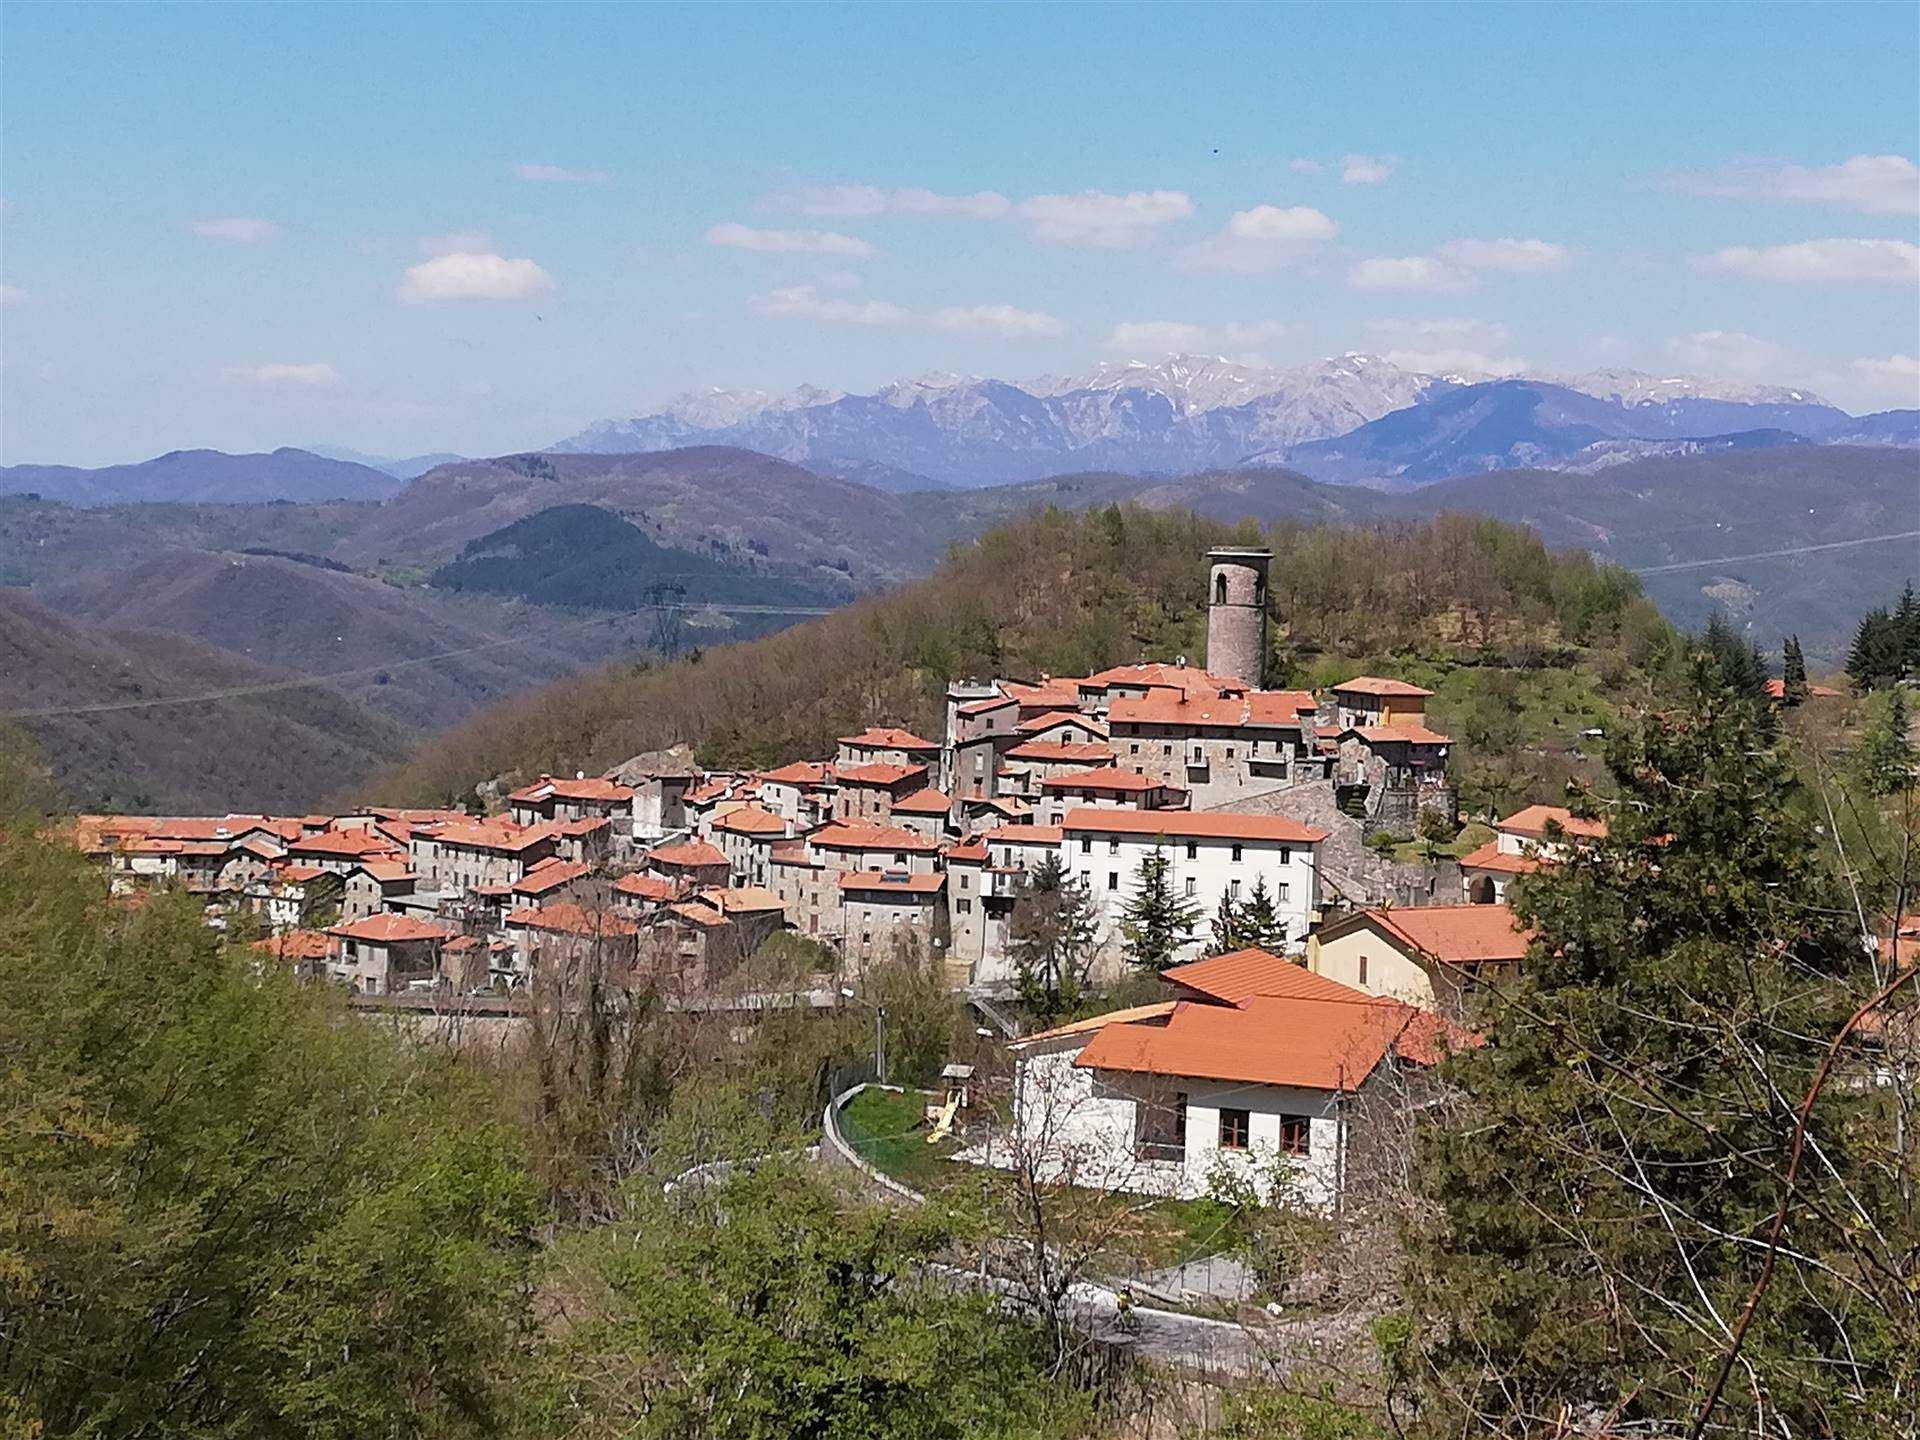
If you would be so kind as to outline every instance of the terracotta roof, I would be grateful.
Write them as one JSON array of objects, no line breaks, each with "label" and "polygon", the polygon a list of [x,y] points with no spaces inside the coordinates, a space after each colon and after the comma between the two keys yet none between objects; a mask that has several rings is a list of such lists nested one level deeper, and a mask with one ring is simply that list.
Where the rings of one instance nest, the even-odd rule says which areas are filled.
[{"label": "terracotta roof", "polygon": [[1229,1005],[1238,1005],[1256,996],[1320,999],[1351,999],[1356,992],[1351,988],[1326,978],[1284,958],[1260,948],[1247,948],[1212,956],[1162,971],[1162,980]]},{"label": "terracotta roof", "polygon": [[443,953],[463,953],[479,948],[481,943],[478,937],[471,935],[459,935],[445,942],[442,947]]},{"label": "terracotta roof", "polygon": [[759,886],[729,887],[702,890],[696,898],[724,914],[747,914],[785,911],[783,902],[769,890]]},{"label": "terracotta roof", "polygon": [[505,925],[584,937],[603,936],[631,937],[639,933],[639,926],[628,917],[607,911],[591,911],[573,902],[558,902],[541,907],[523,907],[512,910],[505,916]]},{"label": "terracotta roof", "polygon": [[815,787],[832,783],[832,765],[823,762],[797,761],[771,770],[760,772],[759,777],[762,781],[808,787]]},{"label": "terracotta roof", "polygon": [[256,952],[288,960],[308,960],[329,958],[337,949],[334,938],[326,932],[306,929],[295,929],[254,941],[249,948]]},{"label": "terracotta roof", "polygon": [[952,804],[951,798],[937,789],[929,787],[914,793],[894,802],[892,806],[893,813],[902,813],[932,815],[945,815],[950,811]]},{"label": "terracotta roof", "polygon": [[874,785],[891,788],[906,782],[923,779],[928,771],[925,765],[906,765],[890,763],[835,765],[834,770],[836,778],[844,784]]},{"label": "terracotta roof", "polygon": [[1204,693],[1214,695],[1244,693],[1249,687],[1242,681],[1193,667],[1152,662],[1143,664],[1115,666],[1079,681],[1081,689],[1109,689],[1116,686],[1137,687],[1168,687],[1182,691]]},{"label": "terracotta roof", "polygon": [[1163,1023],[1109,1023],[1098,1030],[1073,1062],[1076,1067],[1344,1092],[1356,1091],[1391,1052],[1420,1065],[1439,1059],[1444,1022],[1427,1011],[1350,991],[1345,999],[1255,996],[1239,1007],[1181,1001]]},{"label": "terracotta roof", "polygon": [[633,800],[634,792],[631,788],[612,780],[601,778],[558,779],[551,777],[543,777],[537,781],[510,793],[507,798],[511,802],[530,804],[554,797],[568,800],[618,803]]},{"label": "terracotta roof", "polygon": [[1057,774],[1043,778],[1040,783],[1045,790],[1080,790],[1104,793],[1140,794],[1150,791],[1171,788],[1161,781],[1140,772],[1109,766]]},{"label": "terracotta roof", "polygon": [[325,856],[333,858],[352,858],[395,852],[395,845],[389,837],[367,830],[328,831],[306,836],[291,843],[288,848],[289,854],[297,856]]},{"label": "terracotta roof", "polygon": [[1085,682],[1077,678],[1049,677],[1035,683],[1000,681],[1002,690],[1024,708],[1073,709],[1078,703],[1080,685]]},{"label": "terracotta roof", "polygon": [[728,865],[727,858],[720,850],[705,841],[692,840],[655,847],[648,854],[649,861],[655,864],[687,868]]},{"label": "terracotta roof", "polygon": [[743,804],[714,819],[714,828],[734,833],[755,836],[785,836],[788,826],[782,818],[756,805]]},{"label": "terracotta roof", "polygon": [[1516,929],[1512,912],[1507,905],[1462,905],[1448,906],[1382,908],[1359,912],[1428,955],[1443,962],[1466,965],[1518,961],[1526,955],[1531,935]]},{"label": "terracotta roof", "polygon": [[553,838],[555,833],[553,827],[545,824],[522,826],[504,818],[496,817],[488,820],[451,823],[438,827],[427,837],[438,843],[466,848],[516,853]]},{"label": "terracotta roof", "polygon": [[329,927],[326,933],[337,937],[379,943],[444,940],[459,933],[450,927],[394,912],[382,912],[356,921]]},{"label": "terracotta roof", "polygon": [[1011,695],[1003,694],[970,702],[956,707],[956,715],[970,718],[1018,703]]},{"label": "terracotta roof", "polygon": [[1350,727],[1342,734],[1356,734],[1369,745],[1398,743],[1428,745],[1439,745],[1450,744],[1450,737],[1433,731],[1422,725],[1409,724],[1374,726]]},{"label": "terracotta roof", "polygon": [[863,850],[914,851],[929,852],[938,849],[937,843],[914,831],[903,828],[855,821],[839,821],[823,826],[806,837],[810,846],[817,848]]},{"label": "terracotta roof", "polygon": [[769,861],[774,864],[811,866],[813,862],[805,840],[801,838],[796,837],[775,841],[770,850]]},{"label": "terracotta roof", "polygon": [[1109,720],[1115,724],[1147,724],[1241,728],[1299,728],[1309,721],[1317,705],[1312,696],[1299,691],[1245,691],[1226,697],[1207,692],[1190,692],[1157,686],[1140,698],[1115,698],[1109,709]]},{"label": "terracotta roof", "polygon": [[278,870],[278,877],[285,882],[293,884],[303,884],[331,873],[322,867],[309,865],[289,864]]},{"label": "terracotta roof", "polygon": [[583,863],[561,861],[555,858],[549,858],[530,868],[522,878],[512,886],[513,893],[523,895],[542,895],[567,885],[591,873],[591,867]]},{"label": "terracotta roof", "polygon": [[[1777,701],[1785,699],[1785,686],[1783,678],[1775,677],[1765,681],[1765,691],[1769,698]],[[1808,698],[1837,698],[1842,697],[1843,691],[1816,684],[1808,684]]]},{"label": "terracotta roof", "polygon": [[1392,698],[1420,698],[1431,697],[1434,692],[1400,680],[1368,676],[1360,676],[1332,687],[1335,694],[1353,693]]},{"label": "terracotta roof", "polygon": [[1495,829],[1528,838],[1545,838],[1548,824],[1557,824],[1568,838],[1599,839],[1608,835],[1605,819],[1576,817],[1565,807],[1535,804],[1529,806],[1495,822]]},{"label": "terracotta roof", "polygon": [[1057,846],[1063,838],[1064,830],[1059,826],[1028,824],[998,826],[986,832],[986,838],[990,841],[1022,845]]},{"label": "terracotta roof", "polygon": [[944,887],[946,877],[941,873],[924,874],[899,872],[863,871],[842,874],[839,879],[840,889],[870,892],[907,893],[927,895],[936,893]]},{"label": "terracotta roof", "polygon": [[1029,741],[1013,747],[1006,754],[1006,759],[1048,763],[1060,763],[1096,767],[1113,762],[1116,753],[1110,745],[1094,742],[1063,742]]},{"label": "terracotta roof", "polygon": [[899,727],[870,727],[858,734],[839,737],[839,744],[866,748],[929,751],[936,751],[940,748],[938,744]]},{"label": "terracotta roof", "polygon": [[588,816],[554,823],[555,834],[570,838],[578,838],[594,834],[601,830],[610,828],[612,823],[610,817],[602,816]]},{"label": "terracotta roof", "polygon": [[674,882],[662,876],[643,873],[623,875],[613,882],[613,890],[617,893],[641,899],[662,902],[672,900],[679,892]]},{"label": "terracotta roof", "polygon": [[1092,734],[1103,736],[1108,734],[1108,726],[1096,717],[1084,714],[1071,707],[1058,710],[1044,712],[1019,721],[1015,728],[1019,733],[1036,734],[1063,725],[1069,725],[1084,729]]},{"label": "terracotta roof", "polygon": [[1501,853],[1496,839],[1486,843],[1459,859],[1458,864],[1462,870],[1481,870],[1514,875],[1531,874],[1541,868],[1542,861],[1532,856]]},{"label": "terracotta roof", "polygon": [[1285,817],[1219,812],[1197,812],[1170,810],[1148,811],[1083,807],[1068,812],[1061,829],[1070,832],[1087,831],[1178,838],[1237,839],[1311,845],[1327,838],[1327,832]]},{"label": "terracotta roof", "polygon": [[419,878],[403,860],[368,859],[359,862],[352,868],[367,872],[372,878],[383,884]]},{"label": "terracotta roof", "polygon": [[1170,1015],[1181,1001],[1163,1001],[1118,1010],[1064,1024],[1051,1029],[1015,1038],[1007,1043],[1009,1049],[1018,1049],[1036,1042],[1096,1031],[1108,1025],[1154,1020]]},{"label": "terracotta roof", "polygon": [[973,836],[960,843],[949,845],[943,853],[948,864],[985,864],[989,858],[986,842],[982,836]]},{"label": "terracotta roof", "polygon": [[690,788],[684,793],[684,803],[698,805],[724,798],[731,793],[735,782],[733,778],[728,776],[716,776]]},{"label": "terracotta roof", "polygon": [[689,900],[672,904],[666,907],[670,912],[693,923],[709,928],[722,926],[732,923],[717,910],[699,901]]}]

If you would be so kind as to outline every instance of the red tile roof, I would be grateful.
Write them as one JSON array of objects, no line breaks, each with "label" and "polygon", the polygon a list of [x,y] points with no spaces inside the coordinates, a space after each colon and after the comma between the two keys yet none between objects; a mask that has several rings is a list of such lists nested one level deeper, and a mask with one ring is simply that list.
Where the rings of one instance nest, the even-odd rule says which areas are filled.
[{"label": "red tile roof", "polygon": [[986,838],[991,841],[1021,845],[1057,846],[1061,842],[1064,832],[1061,826],[1028,824],[998,826],[986,832]]},{"label": "red tile roof", "polygon": [[1044,777],[1040,783],[1043,790],[1127,794],[1137,794],[1171,788],[1161,781],[1140,772],[1109,766],[1098,768],[1062,773]]},{"label": "red tile roof", "polygon": [[762,781],[792,785],[808,788],[818,787],[832,782],[832,765],[822,762],[798,761],[758,774]]},{"label": "red tile roof", "polygon": [[1116,687],[1169,687],[1182,691],[1214,695],[1243,693],[1249,688],[1243,681],[1192,667],[1152,662],[1143,664],[1115,666],[1079,681],[1081,689],[1100,690]]},{"label": "red tile roof", "polygon": [[897,872],[865,871],[845,873],[839,877],[839,886],[843,890],[931,895],[940,891],[945,885],[945,875],[939,873],[925,874]]},{"label": "red tile roof", "polygon": [[644,873],[623,875],[613,882],[613,890],[617,893],[648,901],[665,902],[674,899],[680,892],[675,883],[663,876]]},{"label": "red tile roof", "polygon": [[1044,763],[1075,764],[1090,767],[1096,767],[1112,762],[1116,753],[1110,745],[1093,742],[1063,742],[1029,741],[1011,748],[1005,757],[1009,760]]},{"label": "red tile roof", "polygon": [[1355,734],[1369,745],[1398,743],[1422,745],[1439,745],[1450,744],[1450,737],[1433,731],[1422,725],[1406,724],[1400,725],[1349,727],[1342,735]]},{"label": "red tile roof", "polygon": [[639,927],[633,920],[611,911],[593,911],[573,902],[557,902],[541,907],[523,907],[512,910],[505,916],[505,925],[585,937],[606,936],[631,937],[639,934]]},{"label": "red tile roof", "polygon": [[689,900],[672,904],[666,907],[670,912],[692,923],[708,928],[720,927],[732,923],[717,910],[697,900]]},{"label": "red tile roof", "polygon": [[980,836],[973,836],[961,842],[949,845],[943,853],[948,864],[983,864],[988,861],[989,855],[985,839]]},{"label": "red tile roof", "polygon": [[549,858],[530,868],[512,888],[513,894],[539,896],[563,887],[591,873],[591,867],[583,863],[561,861],[555,858]]},{"label": "red tile roof", "polygon": [[1204,726],[1235,728],[1298,728],[1309,722],[1317,704],[1308,693],[1295,691],[1247,691],[1223,698],[1210,692],[1190,692],[1157,686],[1141,698],[1117,698],[1109,708],[1109,720],[1114,724],[1150,724],[1195,727]]},{"label": "red tile roof", "polygon": [[931,852],[938,849],[937,843],[917,832],[900,827],[879,825],[855,821],[839,821],[823,826],[806,837],[810,846],[817,848],[852,850],[874,850]]},{"label": "red tile roof", "polygon": [[1049,711],[1020,720],[1015,727],[1016,731],[1026,734],[1042,733],[1057,726],[1070,725],[1083,729],[1092,734],[1104,736],[1109,733],[1107,726],[1096,717],[1084,714],[1073,708],[1064,708],[1059,710]]},{"label": "red tile roof", "polygon": [[[1769,698],[1777,701],[1785,699],[1785,687],[1783,678],[1773,677],[1765,682],[1765,691]],[[1808,687],[1808,698],[1839,698],[1844,692],[1829,687],[1811,683]]]},{"label": "red tile roof", "polygon": [[927,772],[926,765],[906,765],[890,763],[839,765],[834,766],[835,777],[843,784],[871,785],[892,788],[906,783],[923,780]]},{"label": "red tile roof", "polygon": [[970,702],[956,707],[956,715],[970,718],[997,710],[1017,703],[1012,696],[1003,694]]},{"label": "red tile roof", "polygon": [[694,840],[658,846],[648,852],[648,859],[653,864],[679,868],[696,868],[712,866],[726,866],[729,862],[721,851],[705,841]]},{"label": "red tile roof", "polygon": [[1549,823],[1558,825],[1566,837],[1572,839],[1600,839],[1608,835],[1605,819],[1577,817],[1566,807],[1535,804],[1528,806],[1495,822],[1495,829],[1519,836],[1536,839],[1546,838]]},{"label": "red tile roof", "polygon": [[1312,972],[1300,965],[1260,948],[1247,948],[1211,956],[1162,971],[1162,979],[1186,990],[1234,1006],[1256,996],[1266,996],[1313,999],[1352,999],[1355,990]]},{"label": "red tile roof", "polygon": [[398,943],[420,941],[439,941],[451,938],[459,932],[448,926],[393,912],[382,912],[359,920],[329,927],[326,933],[341,938],[377,943]]},{"label": "red tile roof", "polygon": [[784,903],[769,890],[758,886],[745,886],[726,888],[711,888],[700,892],[696,899],[726,915],[763,913],[784,911]]},{"label": "red tile roof", "polygon": [[352,869],[364,871],[379,883],[384,884],[419,879],[404,860],[369,859],[358,862]]},{"label": "red tile roof", "polygon": [[838,744],[866,748],[933,752],[940,748],[938,744],[899,727],[870,727],[858,734],[839,737]]},{"label": "red tile roof", "polygon": [[788,826],[782,818],[756,805],[742,804],[718,816],[713,823],[713,829],[758,837],[785,836]]},{"label": "red tile roof", "polygon": [[1043,707],[1050,710],[1073,709],[1078,706],[1079,688],[1084,682],[1078,678],[1050,677],[1033,684],[1009,681],[1000,682],[1002,690],[1024,708],[1029,709]]},{"label": "red tile roof", "polygon": [[287,852],[294,856],[324,856],[330,858],[350,858],[395,853],[395,845],[390,838],[369,830],[355,829],[322,832],[304,837],[291,843]]},{"label": "red tile roof", "polygon": [[1462,905],[1452,906],[1378,908],[1360,912],[1382,930],[1441,962],[1465,965],[1519,961],[1527,952],[1531,935],[1516,929],[1512,912],[1507,905]]},{"label": "red tile roof", "polygon": [[1352,693],[1391,698],[1430,698],[1434,692],[1400,680],[1379,677],[1361,676],[1332,687],[1335,694]]},{"label": "red tile roof", "polygon": [[554,838],[555,828],[546,824],[522,826],[502,817],[496,817],[483,821],[470,821],[444,824],[425,836],[439,844],[509,853],[517,853]]},{"label": "red tile roof", "polygon": [[950,797],[936,789],[930,787],[916,792],[894,802],[891,809],[897,814],[946,815],[951,810],[952,804]]},{"label": "red tile roof", "polygon": [[295,929],[254,941],[249,948],[254,951],[287,960],[307,960],[324,959],[333,955],[337,948],[334,938],[328,933],[315,930]]},{"label": "red tile roof", "polygon": [[1285,817],[1219,812],[1197,812],[1170,810],[1143,811],[1139,810],[1081,807],[1067,813],[1062,828],[1069,833],[1082,831],[1176,838],[1232,839],[1297,844],[1312,844],[1327,839],[1327,832]]},{"label": "red tile roof", "polygon": [[535,804],[548,798],[609,803],[621,803],[633,800],[634,791],[628,786],[603,778],[558,779],[551,777],[544,777],[511,793],[507,797],[510,803]]},{"label": "red tile roof", "polygon": [[310,865],[290,864],[280,868],[277,874],[282,881],[292,884],[303,884],[331,873],[323,867]]},{"label": "red tile roof", "polygon": [[1462,870],[1481,870],[1513,875],[1531,874],[1540,869],[1542,862],[1531,856],[1500,853],[1497,840],[1487,842],[1457,861]]}]

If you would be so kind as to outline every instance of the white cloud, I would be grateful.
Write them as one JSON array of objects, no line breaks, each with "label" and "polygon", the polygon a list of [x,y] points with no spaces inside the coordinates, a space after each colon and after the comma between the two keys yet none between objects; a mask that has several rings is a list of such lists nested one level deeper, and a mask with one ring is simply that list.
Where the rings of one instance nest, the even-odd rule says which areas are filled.
[{"label": "white cloud", "polygon": [[1566,269],[1572,261],[1572,252],[1564,245],[1535,239],[1516,239],[1511,237],[1491,240],[1461,239],[1441,246],[1437,252],[1441,259],[1468,269],[1518,273],[1546,273]]},{"label": "white cloud", "polygon": [[1675,172],[1666,178],[1671,188],[1709,197],[1834,204],[1868,214],[1920,214],[1920,167],[1899,155],[1857,155],[1835,165],[1810,167],[1778,162],[1742,161],[1712,170]]},{"label": "white cloud", "polygon": [[519,164],[514,167],[514,173],[519,179],[536,182],[576,184],[604,184],[609,178],[606,171],[597,169],[579,170],[547,164]]},{"label": "white cloud", "polygon": [[1320,175],[1326,168],[1319,160],[1303,157],[1290,160],[1288,169],[1296,173],[1311,175]]},{"label": "white cloud", "polygon": [[255,243],[275,238],[280,232],[280,227],[271,220],[249,217],[219,217],[196,220],[189,225],[192,232],[200,237],[240,243]]},{"label": "white cloud", "polygon": [[228,382],[271,388],[320,388],[338,386],[344,379],[332,365],[324,363],[297,363],[275,362],[251,366],[226,367],[221,372],[222,379]]},{"label": "white cloud", "polygon": [[1193,200],[1183,192],[1164,190],[1117,195],[1091,190],[1074,194],[1039,195],[1020,202],[1015,211],[1027,223],[1034,238],[1047,243],[1098,248],[1128,248],[1147,243],[1163,226],[1194,214]]},{"label": "white cloud", "polygon": [[1057,317],[1004,304],[942,307],[923,313],[886,301],[825,295],[813,284],[776,289],[751,298],[749,305],[756,313],[773,318],[880,328],[923,328],[940,333],[975,338],[1017,339],[1055,336],[1065,333],[1066,327]]},{"label": "white cloud", "polygon": [[1806,367],[1801,357],[1790,347],[1743,332],[1710,330],[1673,337],[1666,344],[1667,355],[1677,364],[1693,372],[1740,379],[1773,380]]},{"label": "white cloud", "polygon": [[474,230],[452,232],[447,234],[421,237],[417,243],[421,253],[431,257],[453,254],[484,254],[494,251],[494,242],[487,232]]},{"label": "white cloud", "polygon": [[442,254],[407,269],[396,296],[405,304],[463,300],[509,301],[536,298],[555,290],[554,278],[530,258],[505,258],[497,254],[456,251]]},{"label": "white cloud", "polygon": [[1734,247],[1695,257],[1695,265],[1704,271],[1784,282],[1884,282],[1911,283],[1920,279],[1920,246],[1901,240],[1867,239],[1826,239],[1764,248]]},{"label": "white cloud", "polygon": [[946,195],[918,187],[890,188],[857,184],[839,184],[806,187],[770,197],[765,202],[770,208],[785,209],[819,217],[868,217],[891,213],[989,219],[1004,217],[1012,212],[1013,204],[1006,196],[988,190],[966,195]]},{"label": "white cloud", "polygon": [[1341,177],[1343,184],[1369,186],[1383,184],[1394,172],[1400,163],[1397,157],[1378,157],[1361,154],[1350,154],[1343,157]]},{"label": "white cloud", "polygon": [[30,299],[29,292],[22,288],[11,284],[0,284],[0,305],[12,306],[25,303]]},{"label": "white cloud", "polygon": [[712,227],[705,234],[705,241],[711,245],[768,253],[796,253],[864,257],[874,254],[874,247],[865,240],[831,231],[758,229],[735,222],[726,222]]},{"label": "white cloud", "polygon": [[1382,358],[1401,368],[1420,372],[1485,375],[1503,377],[1521,373],[1531,368],[1526,360],[1518,357],[1490,355],[1484,352],[1459,348],[1443,348],[1431,350],[1413,350],[1389,349]]},{"label": "white cloud", "polygon": [[1310,207],[1285,208],[1265,205],[1234,213],[1220,234],[1183,249],[1175,261],[1181,269],[1257,273],[1281,267],[1319,249],[1338,234],[1338,225],[1323,213]]},{"label": "white cloud", "polygon": [[927,318],[927,324],[935,331],[966,336],[1002,338],[1052,337],[1064,334],[1066,327],[1058,318],[1044,312],[1027,311],[1007,304],[990,304],[966,307],[944,307],[933,311]]},{"label": "white cloud", "polygon": [[1507,345],[1511,338],[1511,330],[1504,323],[1468,318],[1430,318],[1416,319],[1383,318],[1367,321],[1366,330],[1378,340],[1411,348],[1472,347],[1495,347]]},{"label": "white cloud", "polygon": [[911,311],[888,302],[823,296],[814,285],[802,285],[773,290],[750,300],[749,305],[756,312],[770,317],[878,327],[894,327],[908,325],[914,318]]},{"label": "white cloud", "polygon": [[1411,256],[1407,257],[1374,257],[1357,262],[1348,270],[1348,284],[1355,288],[1364,289],[1446,292],[1470,289],[1475,283],[1474,275],[1464,269],[1434,257]]},{"label": "white cloud", "polygon": [[1850,362],[1849,369],[1867,391],[1890,397],[1897,403],[1907,407],[1920,406],[1920,357],[1902,354],[1896,354],[1883,358],[1859,358]]},{"label": "white cloud", "polygon": [[1289,334],[1291,327],[1279,321],[1231,322],[1220,326],[1171,321],[1146,322],[1123,322],[1115,325],[1103,347],[1108,354],[1131,359],[1157,359],[1167,355],[1216,351],[1243,351]]}]

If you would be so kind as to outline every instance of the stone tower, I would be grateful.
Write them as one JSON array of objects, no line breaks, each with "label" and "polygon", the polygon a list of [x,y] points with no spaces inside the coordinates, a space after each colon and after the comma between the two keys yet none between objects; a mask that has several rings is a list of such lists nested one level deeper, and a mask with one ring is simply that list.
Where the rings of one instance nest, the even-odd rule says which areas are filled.
[{"label": "stone tower", "polygon": [[1254,689],[1263,683],[1267,653],[1266,599],[1268,572],[1273,552],[1264,548],[1218,547],[1209,551],[1210,568],[1206,670],[1235,679]]}]

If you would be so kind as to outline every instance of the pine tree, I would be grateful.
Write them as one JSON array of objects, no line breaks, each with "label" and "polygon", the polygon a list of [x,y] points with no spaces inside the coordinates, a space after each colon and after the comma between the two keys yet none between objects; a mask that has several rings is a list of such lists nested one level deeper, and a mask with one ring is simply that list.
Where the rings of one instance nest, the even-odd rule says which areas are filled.
[{"label": "pine tree", "polygon": [[1432,1434],[1523,1435],[1569,1415],[1596,1433],[1680,1433],[1723,1363],[1729,1332],[1767,1265],[1765,1238],[1784,1192],[1791,1201],[1788,1235],[1709,1434],[1879,1435],[1910,1421],[1916,1329],[1906,1258],[1920,1236],[1894,1176],[1904,1172],[1890,1094],[1852,1083],[1828,1086],[1812,1112],[1812,1147],[1791,1191],[1782,1190],[1799,1106],[1848,1016],[1878,986],[1784,749],[1769,740],[1760,708],[1711,690],[1696,711],[1656,717],[1622,736],[1608,759],[1614,793],[1607,838],[1530,879],[1513,908],[1535,935],[1520,977],[1484,992],[1476,1025],[1488,1043],[1453,1056],[1442,1069],[1463,1094],[1422,1140],[1417,1175],[1435,1216],[1413,1243],[1408,1277]]},{"label": "pine tree", "polygon": [[1161,971],[1175,964],[1180,950],[1192,940],[1199,915],[1198,907],[1174,892],[1170,860],[1163,849],[1158,847],[1141,861],[1135,895],[1124,909],[1121,926],[1130,960],[1144,970]]},{"label": "pine tree", "polygon": [[1898,676],[1903,664],[1904,639],[1900,624],[1885,607],[1877,607],[1862,616],[1849,649],[1846,670],[1857,689],[1864,692]]},{"label": "pine tree", "polygon": [[1908,580],[1893,611],[1892,622],[1894,633],[1890,643],[1898,652],[1898,675],[1904,678],[1920,677],[1920,596],[1916,595],[1913,583]]},{"label": "pine tree", "polygon": [[1243,948],[1250,943],[1245,937],[1243,929],[1243,910],[1229,889],[1223,892],[1212,923],[1211,943],[1214,953],[1225,953]]},{"label": "pine tree", "polygon": [[1097,927],[1086,883],[1067,872],[1057,856],[1049,854],[1021,884],[1010,919],[1009,947],[1016,972],[1016,983],[1023,1002],[1044,1026],[1073,1011],[1084,998]]},{"label": "pine tree", "polygon": [[1908,715],[1902,690],[1896,687],[1888,691],[1884,702],[1870,717],[1862,732],[1858,755],[1858,768],[1868,790],[1879,798],[1894,795],[1913,787],[1920,770],[1920,760],[1911,739]]},{"label": "pine tree", "polygon": [[1756,646],[1739,635],[1722,612],[1714,611],[1697,642],[1696,651],[1700,667],[1704,675],[1711,677],[1709,682],[1735,695],[1756,698],[1764,696],[1767,676],[1765,663]]},{"label": "pine tree", "polygon": [[1797,635],[1788,635],[1783,642],[1783,704],[1790,707],[1802,704],[1809,698],[1810,691],[1803,653]]},{"label": "pine tree", "polygon": [[1257,875],[1249,897],[1240,910],[1240,944],[1279,953],[1288,945],[1289,938],[1285,924],[1279,915],[1264,876]]}]

